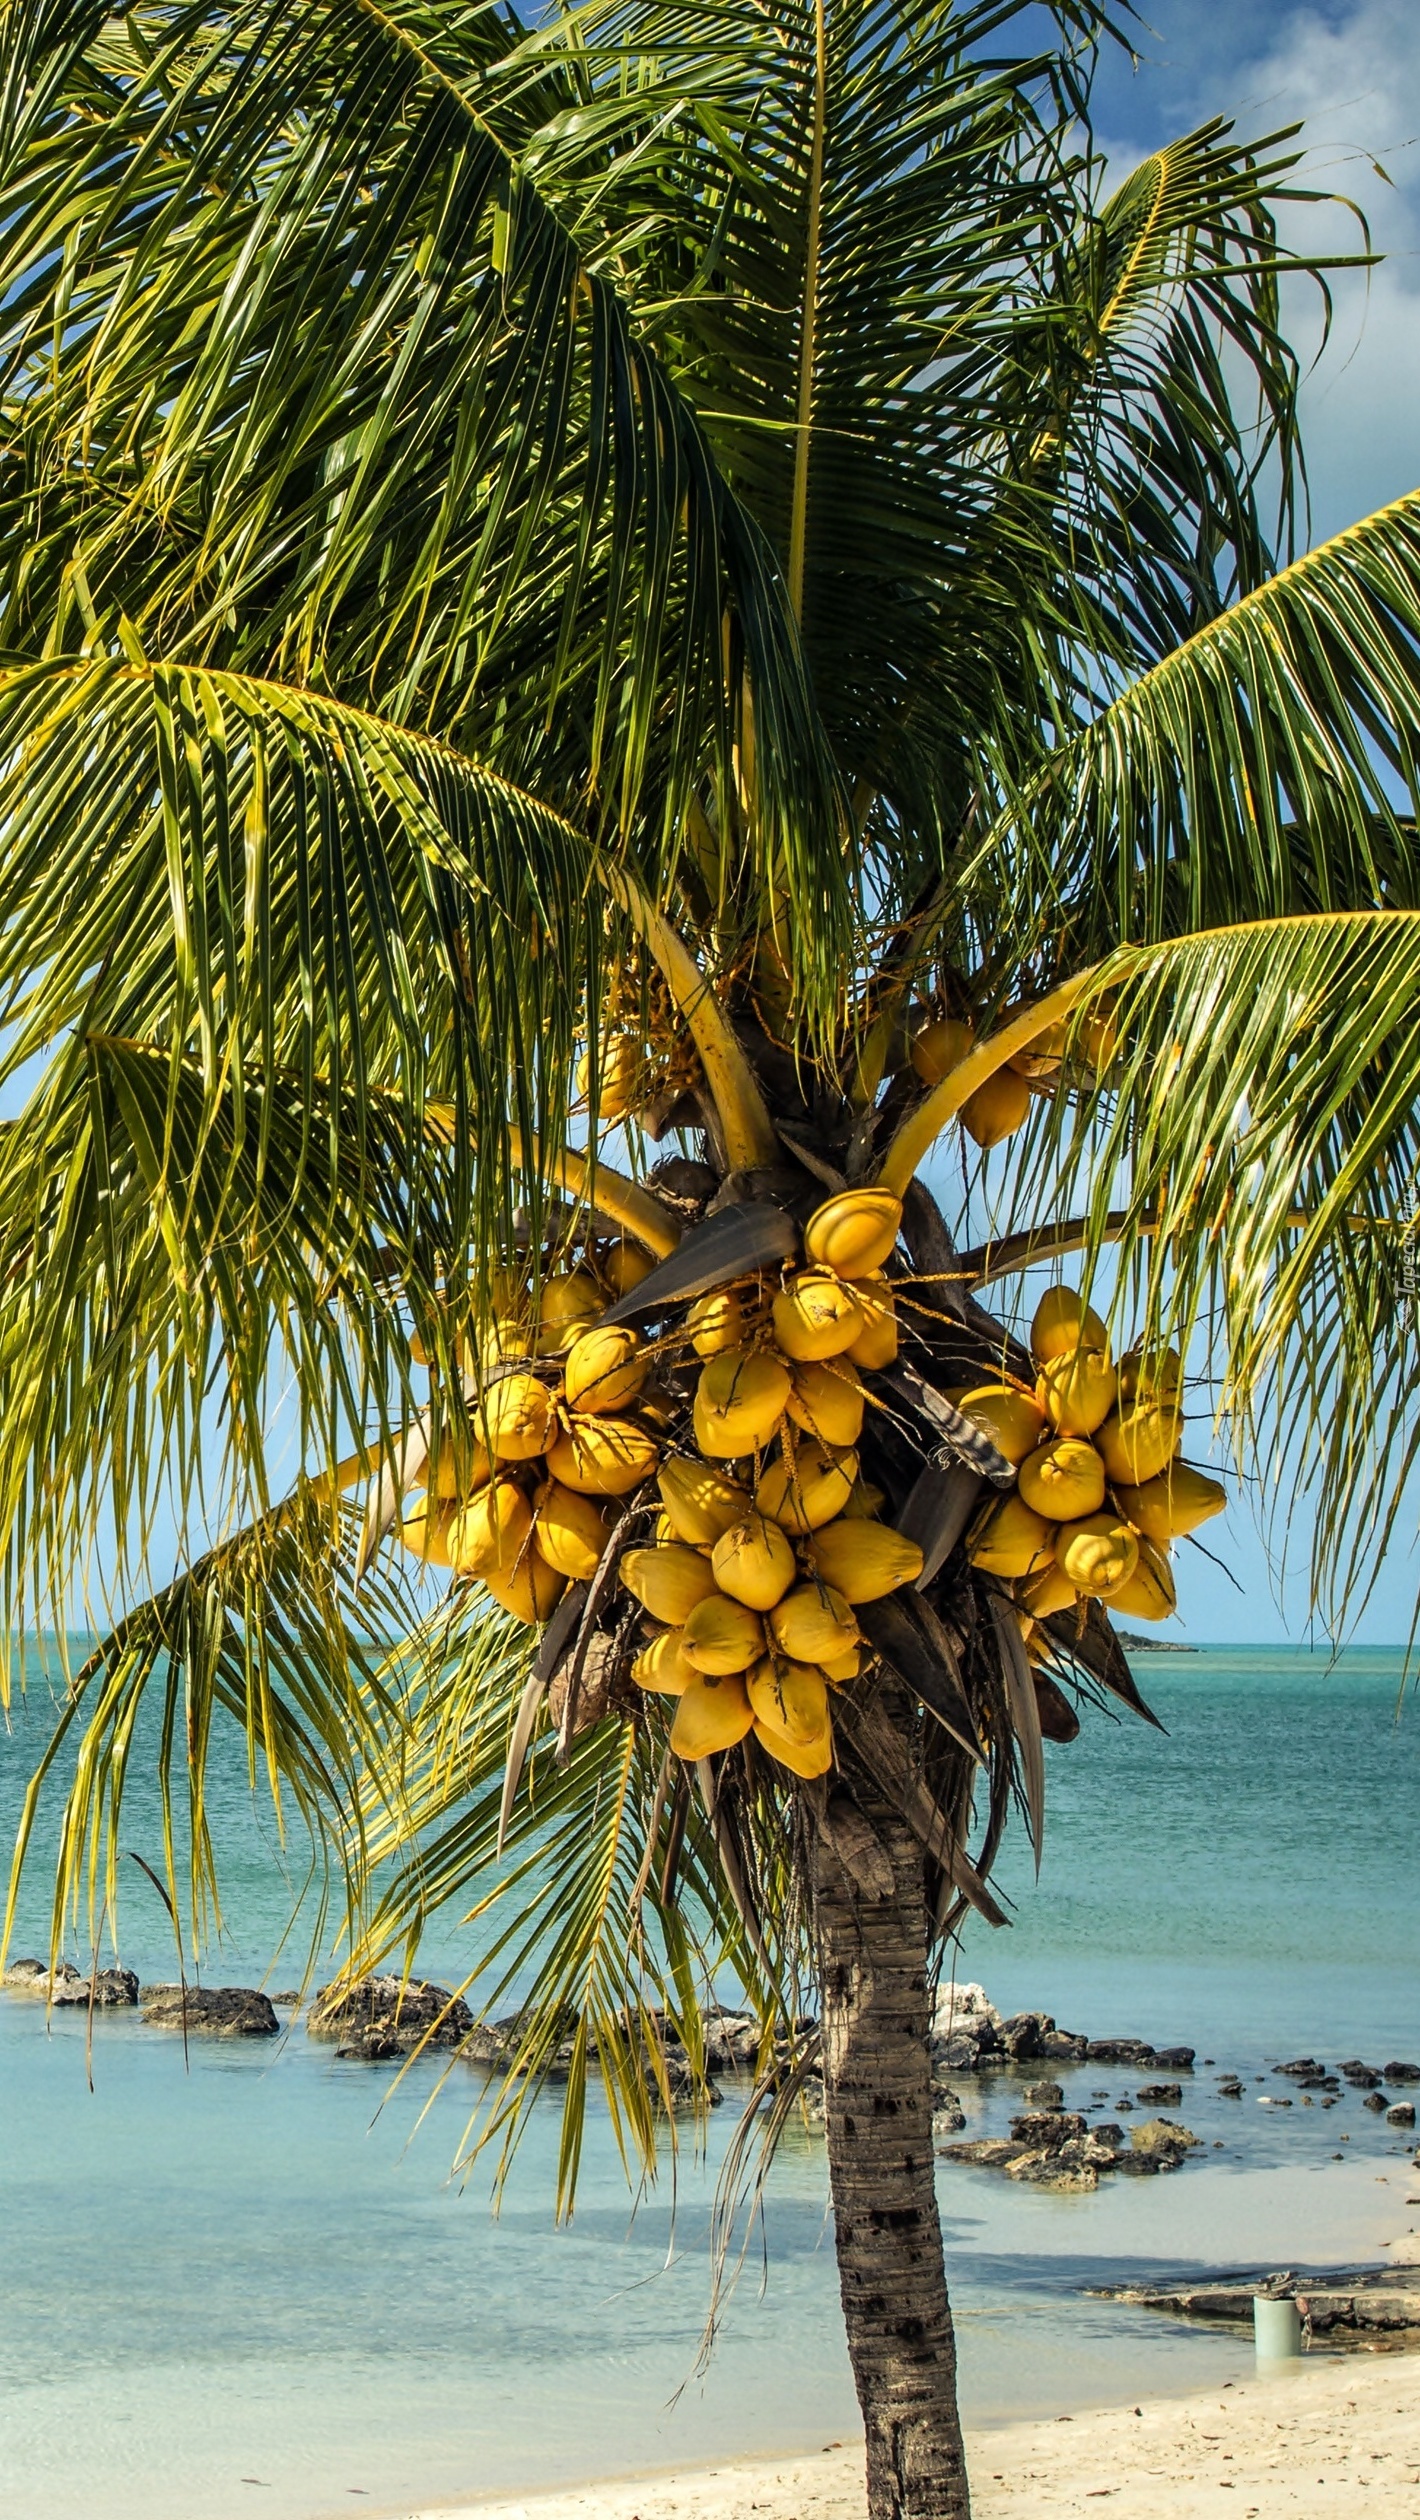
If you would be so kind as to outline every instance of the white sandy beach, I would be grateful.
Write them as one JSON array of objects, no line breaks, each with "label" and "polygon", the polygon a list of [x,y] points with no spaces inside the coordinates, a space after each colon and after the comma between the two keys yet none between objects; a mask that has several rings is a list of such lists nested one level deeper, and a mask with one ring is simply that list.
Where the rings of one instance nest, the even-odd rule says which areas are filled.
[{"label": "white sandy beach", "polygon": [[[1251,2379],[1191,2399],[1165,2400],[977,2432],[970,2439],[974,2505],[980,2520],[1084,2520],[1107,2504],[1124,2520],[1192,2520],[1230,2510],[1241,2520],[1307,2520],[1307,2516],[1412,2520],[1420,2513],[1420,2355],[1361,2354],[1308,2359],[1282,2376]],[[860,2446],[848,2443],[805,2458],[730,2463],[713,2469],[642,2478],[406,2515],[406,2520],[646,2520],[864,2520]],[[1231,2506],[1218,2504],[1221,2490],[1235,2495]]]}]

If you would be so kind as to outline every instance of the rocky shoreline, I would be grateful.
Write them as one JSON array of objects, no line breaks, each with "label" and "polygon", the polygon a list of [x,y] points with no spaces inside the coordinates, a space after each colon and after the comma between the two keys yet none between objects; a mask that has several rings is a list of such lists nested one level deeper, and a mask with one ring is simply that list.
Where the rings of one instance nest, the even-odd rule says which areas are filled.
[{"label": "rocky shoreline", "polygon": [[[1194,2047],[1066,2030],[1043,2010],[1002,2016],[979,1984],[953,1985],[938,1995],[931,2038],[934,2146],[945,2159],[1030,2185],[1084,2193],[1109,2176],[1155,2176],[1175,2171],[1206,2146],[1191,2126],[1158,2112],[1181,2108],[1197,2062]],[[480,2023],[457,1992],[435,1982],[386,1973],[315,1989],[306,2012],[307,2035],[332,2045],[337,2062],[398,2065],[417,2052],[432,2051],[492,2076],[512,2070],[523,2026],[518,2014]],[[62,2009],[133,2010],[147,2025],[191,2038],[273,2038],[300,2017],[301,1991],[139,1982],[135,1973],[115,1966],[85,1978],[72,1963],[23,1958],[8,1965],[5,1989]],[[744,2086],[765,2072],[796,2075],[808,2121],[823,2118],[822,2079],[816,2069],[816,2025],[808,2016],[766,2052],[753,2015],[727,2010],[705,2018],[703,2082],[669,2022],[649,2016],[638,2026],[645,2042],[647,2083],[671,2107],[720,2104],[722,2081]],[[1269,2109],[1332,2107],[1348,2092],[1400,2136],[1416,2125],[1416,2101],[1395,2095],[1420,2084],[1420,2064],[1396,2058],[1380,2066],[1352,2057],[1334,2067],[1307,2055],[1271,2067],[1289,2088],[1256,2095]],[[1052,2077],[1025,2078],[1032,2066],[1123,2068],[1142,2077],[1130,2094],[1093,2093],[1086,2107],[1067,2107],[1064,2087]],[[968,2117],[958,2085],[971,2080],[975,2103],[1004,2075],[1020,2104],[1007,2133],[964,2139]],[[575,2059],[571,2035],[546,2048],[538,2071],[549,2084],[564,2083]],[[1239,2102],[1245,2091],[1240,2076],[1225,2069],[1214,2076],[1214,2098]]]}]

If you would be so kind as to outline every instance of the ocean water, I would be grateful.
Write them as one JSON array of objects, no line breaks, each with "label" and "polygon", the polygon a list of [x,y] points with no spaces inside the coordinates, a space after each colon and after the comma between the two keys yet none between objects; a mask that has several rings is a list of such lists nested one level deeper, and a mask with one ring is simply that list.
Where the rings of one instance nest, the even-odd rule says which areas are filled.
[{"label": "ocean water", "polygon": [[[96,2021],[89,2089],[84,2022],[13,1996],[0,2001],[0,2503],[26,2520],[322,2520],[335,2511],[402,2512],[487,2491],[846,2438],[857,2418],[839,2327],[821,2145],[796,2134],[775,2166],[765,2239],[734,2296],[708,2373],[695,2371],[706,2301],[705,2216],[736,2105],[715,2112],[705,2159],[684,2146],[634,2213],[606,2126],[594,2124],[575,2220],[553,2225],[556,2102],[537,2110],[499,2218],[480,2179],[460,2188],[447,2176],[476,2087],[469,2076],[344,2065],[297,2026],[279,2042],[191,2044],[113,2014]],[[1335,2110],[1257,2105],[1292,2092],[1270,2069],[1287,2055],[1420,2057],[1420,1708],[1401,1697],[1399,1656],[1226,1649],[1149,1659],[1140,1675],[1168,1733],[1092,1717],[1077,1744],[1049,1752],[1049,1818],[1039,1881],[1020,1841],[999,1868],[1016,1920],[1005,1934],[970,1926],[957,1964],[1004,2008],[1046,2007],[1067,2027],[1195,2045],[1199,2058],[1179,2111],[1206,2149],[1167,2180],[1106,2182],[1090,2197],[1049,2196],[944,2163],[941,2190],[968,2414],[978,2422],[1202,2385],[1246,2368],[1245,2344],[1089,2297],[1086,2285],[1214,2265],[1352,2263],[1416,2221],[1411,2147],[1348,2093]],[[208,1982],[296,1983],[306,1946],[283,1938],[300,1880],[295,1851],[283,1857],[233,1746],[215,1802],[225,1852],[226,1939],[203,1967]],[[173,1973],[162,1909],[134,1867],[120,1919],[122,1956],[145,1975]],[[7,1843],[48,1714],[35,1702],[0,1743],[0,1828]],[[969,2133],[1002,2131],[1028,2074],[961,2081]],[[1068,2102],[1113,2116],[1140,2076],[1090,2065],[1062,2073]],[[45,1948],[48,1902],[41,1869],[27,1886],[15,1952]],[[127,1842],[151,1857],[156,1808],[136,1780]],[[454,1936],[422,1955],[432,1973],[458,1968]],[[1248,2078],[1241,2103],[1216,2096],[1222,2067]]]}]

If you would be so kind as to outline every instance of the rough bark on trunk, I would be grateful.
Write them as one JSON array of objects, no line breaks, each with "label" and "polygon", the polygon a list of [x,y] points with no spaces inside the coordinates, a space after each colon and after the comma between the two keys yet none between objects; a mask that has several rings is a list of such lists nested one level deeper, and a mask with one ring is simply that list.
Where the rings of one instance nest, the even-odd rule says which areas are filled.
[{"label": "rough bark on trunk", "polygon": [[921,1848],[885,1797],[854,1764],[845,1779],[855,1806],[852,1831],[867,1820],[892,1871],[865,1865],[848,1832],[830,1825],[817,1841],[814,1892],[820,1984],[828,2153],[842,2301],[851,2361],[865,2425],[869,2520],[969,2520],[970,2499],[956,2394],[956,2362],[934,2178],[926,1982],[927,1920]]}]

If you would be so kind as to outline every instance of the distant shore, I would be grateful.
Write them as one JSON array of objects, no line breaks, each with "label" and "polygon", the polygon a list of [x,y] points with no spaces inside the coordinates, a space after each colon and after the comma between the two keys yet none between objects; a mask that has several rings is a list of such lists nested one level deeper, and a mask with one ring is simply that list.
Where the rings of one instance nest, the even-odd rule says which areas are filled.
[{"label": "distant shore", "polygon": [[[1267,2520],[1366,2514],[1368,2520],[1413,2520],[1420,2507],[1420,2355],[1321,2357],[1199,2395],[975,2432],[970,2438],[973,2507],[979,2520],[1085,2520],[1087,2506],[1112,2502],[1124,2520],[1214,2520],[1219,2490],[1233,2490],[1232,2520],[1253,2509]],[[714,2468],[402,2514],[398,2520],[865,2520],[861,2446],[853,2442],[802,2458],[730,2462]]]}]

